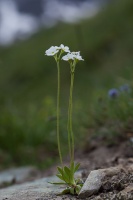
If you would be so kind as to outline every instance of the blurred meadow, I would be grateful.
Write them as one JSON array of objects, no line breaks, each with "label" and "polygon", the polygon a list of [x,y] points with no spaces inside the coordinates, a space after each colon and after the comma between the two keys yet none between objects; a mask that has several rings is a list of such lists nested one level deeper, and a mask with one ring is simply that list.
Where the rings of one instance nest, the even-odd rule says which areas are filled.
[{"label": "blurred meadow", "polygon": [[[133,0],[117,0],[105,8],[94,17],[74,24],[68,24],[60,23],[55,27],[48,29],[42,29],[30,38],[24,41],[16,43],[8,47],[0,47],[0,168],[12,166],[16,166],[32,164],[42,168],[46,168],[58,160],[58,155],[56,139],[56,101],[57,79],[57,71],[54,59],[50,57],[44,56],[44,52],[51,46],[63,44],[69,46],[71,51],[81,51],[81,54],[85,61],[78,64],[76,68],[74,90],[74,95],[73,122],[76,146],[76,149],[81,149],[86,145],[86,141],[93,135],[97,137],[104,137],[106,142],[111,144],[115,141],[114,137],[126,138],[132,137],[133,131],[133,84],[132,80],[133,74]],[[67,129],[66,125],[70,76],[69,64],[61,61],[61,127],[62,149],[65,157],[67,150]],[[113,94],[108,91],[115,87],[118,91],[118,95]],[[121,90],[120,86],[128,86]]]}]

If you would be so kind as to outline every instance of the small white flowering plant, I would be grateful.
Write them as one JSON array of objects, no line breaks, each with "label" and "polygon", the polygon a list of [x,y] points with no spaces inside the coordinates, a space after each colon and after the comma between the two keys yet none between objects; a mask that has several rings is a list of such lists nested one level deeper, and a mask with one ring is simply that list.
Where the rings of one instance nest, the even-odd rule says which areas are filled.
[{"label": "small white flowering plant", "polygon": [[[81,179],[76,179],[74,175],[77,170],[79,169],[80,163],[75,164],[74,161],[74,137],[72,125],[72,117],[73,97],[73,92],[74,80],[75,68],[77,64],[79,61],[83,61],[82,57],[79,52],[70,52],[69,47],[62,44],[59,46],[53,46],[49,48],[49,49],[45,51],[45,55],[49,56],[53,56],[57,64],[58,83],[57,90],[57,139],[58,149],[61,165],[61,167],[57,167],[58,172],[56,176],[61,180],[61,182],[53,183],[51,184],[56,184],[65,185],[67,186],[62,192],[61,194],[65,194],[69,193],[74,195],[75,194],[79,194],[80,191],[83,184]],[[60,60],[68,61],[70,65],[71,82],[70,85],[69,104],[68,109],[68,120],[67,124],[68,138],[68,142],[70,161],[70,166],[63,166],[60,138],[60,119],[59,121],[60,113]],[[63,53],[67,53],[66,55],[62,56]]]}]

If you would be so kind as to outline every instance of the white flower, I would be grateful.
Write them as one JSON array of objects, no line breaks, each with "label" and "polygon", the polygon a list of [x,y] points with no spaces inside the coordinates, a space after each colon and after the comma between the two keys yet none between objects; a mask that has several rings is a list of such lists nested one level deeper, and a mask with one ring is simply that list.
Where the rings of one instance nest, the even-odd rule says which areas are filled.
[{"label": "white flower", "polygon": [[61,58],[63,59],[61,60],[69,61],[70,60],[74,60],[74,58],[73,54],[69,53]]},{"label": "white flower", "polygon": [[64,46],[62,43],[59,48],[65,52],[69,53],[70,51],[68,46]]},{"label": "white flower", "polygon": [[53,56],[58,53],[60,48],[56,46],[52,46],[47,50],[45,51],[45,55],[49,56]]},{"label": "white flower", "polygon": [[85,60],[81,58],[83,57],[79,55],[74,55],[74,57],[76,60],[80,60],[84,61]]},{"label": "white flower", "polygon": [[80,51],[76,52],[73,52],[71,53],[75,59],[84,61],[84,58],[83,60],[81,54],[80,56]]},{"label": "white flower", "polygon": [[71,52],[73,53],[69,53],[61,58],[66,61],[72,60],[76,60],[75,59],[80,61],[81,59],[83,62],[84,58],[83,60],[80,54],[80,52]]},{"label": "white flower", "polygon": [[80,51],[76,52],[70,52],[74,55],[80,55]]}]

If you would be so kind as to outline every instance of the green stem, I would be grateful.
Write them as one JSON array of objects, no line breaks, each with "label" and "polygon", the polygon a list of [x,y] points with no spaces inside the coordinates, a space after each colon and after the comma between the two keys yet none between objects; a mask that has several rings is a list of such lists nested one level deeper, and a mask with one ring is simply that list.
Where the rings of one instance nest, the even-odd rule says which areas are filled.
[{"label": "green stem", "polygon": [[71,70],[71,76],[70,91],[69,100],[68,115],[68,137],[69,151],[71,163],[71,165],[73,161],[74,163],[74,136],[72,128],[72,108],[73,104],[72,106],[73,98],[73,91],[74,77],[74,73],[72,69]]},{"label": "green stem", "polygon": [[57,66],[58,76],[58,80],[57,95],[57,136],[58,150],[60,159],[61,165],[63,165],[62,162],[63,164],[62,159],[61,149],[60,142],[60,135],[59,131],[60,123],[59,119],[60,115],[60,72],[59,61],[57,61]]},{"label": "green stem", "polygon": [[72,160],[72,150],[71,145],[72,147],[71,142],[71,138],[70,125],[70,97],[69,95],[69,100],[68,113],[68,121],[67,125],[68,137],[68,142],[69,152],[70,160]]},{"label": "green stem", "polygon": [[73,102],[73,91],[74,77],[74,72],[71,72],[71,80],[70,95],[70,131],[71,135],[72,147],[72,152],[71,163],[74,162],[74,137],[72,125],[72,116]]}]

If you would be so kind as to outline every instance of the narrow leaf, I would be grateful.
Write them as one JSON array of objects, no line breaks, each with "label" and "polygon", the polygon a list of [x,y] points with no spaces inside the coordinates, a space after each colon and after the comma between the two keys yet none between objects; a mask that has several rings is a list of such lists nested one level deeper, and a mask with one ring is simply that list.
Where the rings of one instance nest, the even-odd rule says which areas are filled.
[{"label": "narrow leaf", "polygon": [[60,185],[65,184],[66,186],[66,183],[62,182],[47,182],[51,184]]},{"label": "narrow leaf", "polygon": [[74,174],[75,170],[75,166],[73,161],[71,164],[70,170],[72,171],[70,172]]},{"label": "narrow leaf", "polygon": [[70,188],[70,194],[74,194],[73,195],[75,194],[74,188]]},{"label": "narrow leaf", "polygon": [[76,190],[76,194],[80,194],[79,193],[81,189],[81,186],[77,185],[75,189]]},{"label": "narrow leaf", "polygon": [[62,176],[63,180],[67,183],[69,182],[69,178],[65,172],[63,167],[62,169]]},{"label": "narrow leaf", "polygon": [[68,180],[70,184],[71,178],[71,173],[70,169],[66,166],[64,168],[64,172],[68,179]]},{"label": "narrow leaf", "polygon": [[60,193],[63,194],[69,194],[70,193],[70,189],[68,188],[64,190]]},{"label": "narrow leaf", "polygon": [[64,170],[60,167],[57,167],[58,170],[61,175],[62,175],[63,171]]},{"label": "narrow leaf", "polygon": [[71,172],[70,170],[66,165],[64,168],[64,170],[69,177]]},{"label": "narrow leaf", "polygon": [[80,165],[80,163],[78,163],[75,165],[75,169],[74,172],[75,172],[79,169]]}]

